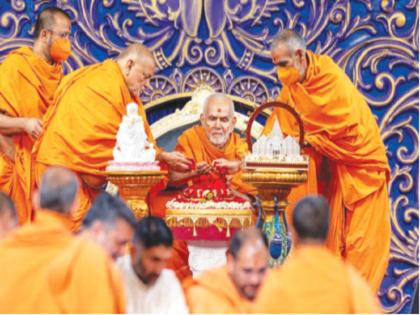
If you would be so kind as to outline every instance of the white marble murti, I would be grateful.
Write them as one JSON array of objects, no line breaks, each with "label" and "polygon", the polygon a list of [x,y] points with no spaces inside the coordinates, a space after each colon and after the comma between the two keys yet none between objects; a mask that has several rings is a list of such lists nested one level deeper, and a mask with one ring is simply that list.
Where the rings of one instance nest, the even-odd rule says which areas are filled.
[{"label": "white marble murti", "polygon": [[189,252],[189,265],[190,269],[193,274],[193,278],[197,276],[204,271],[214,268],[221,267],[226,264],[226,254],[228,247],[228,241],[215,241],[199,240],[197,241],[187,241],[187,244]]},{"label": "white marble murti", "polygon": [[145,132],[144,123],[142,118],[138,113],[138,105],[135,103],[129,103],[127,106],[127,113],[123,118],[116,136],[116,144],[113,151],[114,162],[154,162],[156,153],[151,143],[147,141],[147,136]]}]

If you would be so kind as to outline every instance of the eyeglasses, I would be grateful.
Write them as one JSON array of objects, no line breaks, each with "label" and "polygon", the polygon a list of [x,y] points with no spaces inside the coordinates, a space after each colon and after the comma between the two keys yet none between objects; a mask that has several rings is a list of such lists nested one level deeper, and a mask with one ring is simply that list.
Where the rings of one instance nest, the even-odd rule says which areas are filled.
[{"label": "eyeglasses", "polygon": [[71,39],[73,37],[71,33],[69,32],[57,32],[53,30],[49,29],[47,29],[47,30],[61,38],[66,38]]}]

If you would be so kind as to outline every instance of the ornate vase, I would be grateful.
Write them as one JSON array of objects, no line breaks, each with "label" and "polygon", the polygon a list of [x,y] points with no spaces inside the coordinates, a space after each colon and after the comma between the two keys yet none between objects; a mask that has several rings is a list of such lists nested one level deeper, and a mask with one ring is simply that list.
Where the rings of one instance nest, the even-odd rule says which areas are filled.
[{"label": "ornate vase", "polygon": [[122,198],[125,200],[132,210],[135,216],[139,219],[149,215],[149,210],[146,201],[146,197],[151,187],[152,187],[162,180],[167,173],[166,171],[106,171],[105,173],[108,181],[117,186]]}]

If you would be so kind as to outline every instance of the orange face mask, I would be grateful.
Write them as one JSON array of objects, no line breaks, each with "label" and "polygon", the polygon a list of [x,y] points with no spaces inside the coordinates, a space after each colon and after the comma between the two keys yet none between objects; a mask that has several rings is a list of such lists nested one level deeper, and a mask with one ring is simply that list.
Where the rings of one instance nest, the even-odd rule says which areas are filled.
[{"label": "orange face mask", "polygon": [[50,51],[50,55],[53,60],[58,63],[62,63],[64,61],[70,56],[71,52],[71,44],[69,40],[70,39],[63,38],[59,38],[54,41],[51,46]]},{"label": "orange face mask", "polygon": [[285,85],[291,85],[299,81],[300,79],[300,74],[298,70],[295,67],[291,66],[288,66],[284,67],[278,67],[278,76],[280,81]]}]

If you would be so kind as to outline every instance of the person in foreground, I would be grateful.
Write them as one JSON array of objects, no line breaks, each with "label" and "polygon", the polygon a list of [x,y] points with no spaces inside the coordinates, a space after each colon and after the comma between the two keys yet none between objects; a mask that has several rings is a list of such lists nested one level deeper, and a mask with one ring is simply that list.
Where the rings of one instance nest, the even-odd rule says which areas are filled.
[{"label": "person in foreground", "polygon": [[117,261],[117,265],[123,276],[125,287],[127,306],[127,313],[147,313],[170,314],[187,314],[188,310],[181,286],[175,274],[171,269],[164,269],[172,255],[172,249],[173,241],[172,234],[169,228],[161,218],[150,216],[139,221],[136,227],[134,238],[130,247],[130,255],[121,258]]},{"label": "person in foreground", "polygon": [[253,228],[252,229],[242,230],[235,233],[231,240],[227,257],[227,262],[226,266],[204,272],[190,282],[185,284],[187,301],[189,308],[192,313],[251,313],[253,303],[259,289],[265,278],[268,268],[269,254],[267,248],[267,242],[260,230]]},{"label": "person in foreground", "polygon": [[119,257],[124,255],[127,247],[133,238],[136,221],[135,217],[131,210],[123,200],[116,196],[113,196],[106,192],[102,192],[97,196],[83,221],[81,235],[96,242],[103,247],[114,261]]},{"label": "person in foreground", "polygon": [[325,245],[329,224],[329,205],[324,197],[308,196],[297,203],[293,213],[293,228],[295,248],[286,262],[278,269],[273,269],[263,285],[257,297],[254,309],[254,313],[340,313],[344,314],[351,313],[381,313],[380,304],[366,281],[352,265],[335,256]]},{"label": "person in foreground", "polygon": [[71,214],[78,207],[79,181],[75,174],[63,167],[52,167],[47,169],[42,178],[40,188],[34,195],[34,206],[37,211],[37,216],[33,223],[25,225],[15,230],[0,243],[0,313],[121,313],[125,311],[122,282],[117,271],[108,255],[99,245],[82,237],[75,237],[71,232]]}]

